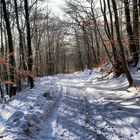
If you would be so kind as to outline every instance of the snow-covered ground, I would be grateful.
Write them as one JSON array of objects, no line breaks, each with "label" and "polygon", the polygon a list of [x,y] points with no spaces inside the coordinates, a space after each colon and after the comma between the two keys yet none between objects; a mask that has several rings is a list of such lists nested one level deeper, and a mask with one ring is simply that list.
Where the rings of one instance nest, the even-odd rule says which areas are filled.
[{"label": "snow-covered ground", "polygon": [[27,89],[24,91],[19,93],[15,96],[13,96],[7,104],[0,104],[0,139],[3,140],[27,140],[29,139],[40,130],[39,125],[43,120],[45,121],[47,117],[51,114],[51,111],[53,107],[57,101],[60,95],[61,87],[61,85],[56,85],[57,79],[58,78],[54,77],[43,77],[45,78],[40,78],[36,79],[36,84],[34,89]]},{"label": "snow-covered ground", "polygon": [[[77,72],[73,74],[61,74],[50,77],[38,78],[36,84],[35,88],[31,90],[26,90],[20,93],[11,100],[8,104],[0,106],[0,129],[1,137],[3,136],[2,140],[15,140],[13,139],[22,140],[140,140],[140,97],[138,89],[133,87],[129,88],[126,78],[122,75],[118,78],[112,78],[112,74],[103,79],[102,80],[103,73],[98,69],[94,69],[93,71],[87,70],[83,72]],[[140,78],[140,72],[136,71],[132,73],[133,77],[137,83]]]}]

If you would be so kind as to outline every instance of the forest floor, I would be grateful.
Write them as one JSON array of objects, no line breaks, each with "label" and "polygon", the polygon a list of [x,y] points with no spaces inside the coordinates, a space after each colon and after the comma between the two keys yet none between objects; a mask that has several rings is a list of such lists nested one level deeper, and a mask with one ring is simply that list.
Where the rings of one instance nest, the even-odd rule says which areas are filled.
[{"label": "forest floor", "polygon": [[[1,121],[0,125],[3,127],[1,135],[1,140],[15,140],[13,139],[22,140],[140,140],[140,97],[138,89],[133,87],[129,88],[126,78],[122,75],[118,78],[112,78],[112,74],[104,78],[100,78],[104,75],[99,69],[94,69],[93,71],[87,70],[83,72],[77,72],[73,74],[61,74],[50,77],[38,78],[36,83],[36,87],[32,90],[25,91],[25,94],[21,93],[13,98],[8,104],[1,108],[2,113],[7,109],[11,110],[11,105],[14,105],[10,114],[6,113],[2,115],[5,120]],[[133,77],[137,83],[140,78],[140,72],[136,71],[132,73]],[[44,96],[44,92],[48,92],[52,93],[48,96]],[[21,123],[17,121],[19,116],[25,119],[20,119]],[[15,110],[15,106],[19,106]],[[21,106],[21,101],[24,103]],[[15,116],[12,115],[18,112]],[[24,104],[25,100],[27,104]]]}]

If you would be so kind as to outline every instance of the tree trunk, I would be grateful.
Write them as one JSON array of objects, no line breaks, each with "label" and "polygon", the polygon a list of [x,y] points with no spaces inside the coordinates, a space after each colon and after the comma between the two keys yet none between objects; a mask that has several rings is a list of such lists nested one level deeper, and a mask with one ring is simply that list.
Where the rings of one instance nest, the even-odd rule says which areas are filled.
[{"label": "tree trunk", "polygon": [[90,5],[91,11],[92,21],[93,19],[96,29],[95,27],[96,33],[97,31],[102,42],[108,57],[112,65],[113,65],[113,63],[110,55],[106,45],[104,42],[103,38],[101,34],[97,23],[95,17],[94,8],[93,10],[94,5],[93,7],[93,1],[91,1]]},{"label": "tree trunk", "polygon": [[135,62],[135,67],[138,63],[139,57],[138,53],[139,49],[139,27],[138,12],[138,4],[137,0],[133,0],[133,27],[134,39],[135,43],[134,41],[136,47],[135,50],[134,56]]},{"label": "tree trunk", "polygon": [[[30,28],[29,13],[28,0],[24,0],[25,15],[26,22],[27,36],[27,40],[28,54],[28,69],[31,73],[32,71],[32,67],[33,63],[32,54],[31,39],[30,32]],[[32,76],[30,75],[28,75],[28,80],[30,84],[30,87],[33,88],[34,86],[34,81]]]},{"label": "tree trunk", "polygon": [[[106,14],[106,4],[105,0],[103,0],[103,4],[102,5],[102,1],[100,0],[101,8],[102,13],[104,18],[104,27],[106,34],[110,41],[112,49],[114,60],[118,59],[117,56],[117,51],[116,51],[114,38],[113,31],[112,18],[112,14],[110,15],[111,25],[111,29],[110,29],[108,21]],[[108,5],[109,13],[111,13],[110,5],[110,1],[109,0],[107,1]]]},{"label": "tree trunk", "polygon": [[[23,35],[21,28],[20,27],[19,20],[18,11],[17,0],[14,0],[15,10],[16,20],[17,28],[19,35],[19,46],[20,48],[19,49],[20,53],[19,51],[20,59],[19,70],[22,66],[24,70],[28,70],[27,69],[24,56],[23,40],[23,38],[22,33]],[[19,73],[19,78],[18,85],[20,92],[21,90],[21,85],[22,87],[21,82],[21,77]]]},{"label": "tree trunk", "polygon": [[[7,11],[6,4],[5,0],[1,0],[3,8],[4,18],[5,20],[7,33],[8,39],[9,54],[12,54],[10,55],[9,56],[9,62],[10,68],[9,69],[10,79],[13,83],[15,79],[14,76],[14,72],[15,62],[15,58],[13,52],[14,54],[14,48],[13,43],[11,30],[9,18],[9,13]],[[12,86],[10,86],[10,97],[12,97]],[[15,94],[14,92],[13,94]]]},{"label": "tree trunk", "polygon": [[137,49],[137,46],[135,42],[134,35],[132,28],[131,21],[130,13],[129,4],[128,0],[126,0],[124,1],[125,7],[125,12],[126,22],[126,26],[128,37],[129,45],[130,53],[131,53],[133,57],[133,61],[135,61],[135,66],[136,66],[138,62],[139,56]]},{"label": "tree trunk", "polygon": [[133,82],[133,80],[130,73],[128,69],[127,62],[125,57],[123,45],[122,45],[120,33],[119,22],[117,10],[116,1],[114,0],[112,0],[112,4],[115,18],[115,25],[116,31],[117,39],[120,49],[121,56],[122,60],[123,67],[127,78],[130,86],[132,86]]}]

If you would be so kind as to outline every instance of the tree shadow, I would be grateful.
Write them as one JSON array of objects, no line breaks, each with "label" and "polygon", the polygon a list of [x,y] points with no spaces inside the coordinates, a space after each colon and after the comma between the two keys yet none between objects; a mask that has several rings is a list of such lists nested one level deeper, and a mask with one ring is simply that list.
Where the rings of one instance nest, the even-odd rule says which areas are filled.
[{"label": "tree shadow", "polygon": [[[119,100],[118,102],[112,101],[116,99],[114,98],[109,101],[105,104],[95,102],[89,103],[88,107],[84,99],[85,98],[73,96],[74,93],[69,93],[65,95],[65,99],[63,102],[64,107],[63,105],[58,115],[58,119],[57,123],[66,131],[64,132],[69,132],[70,134],[75,136],[80,140],[94,140],[92,139],[99,140],[106,140],[108,135],[113,135],[114,132],[119,137],[125,137],[123,133],[122,134],[123,129],[127,129],[133,133],[137,133],[140,129],[140,108],[131,108],[131,106],[122,104],[123,102],[132,101],[140,98],[140,96],[138,97],[134,97],[124,100],[117,99]],[[107,125],[100,127],[97,126],[101,123],[102,124],[106,121]],[[56,137],[63,140],[65,136],[65,134],[61,134],[63,135]],[[102,115],[102,119],[98,121],[94,119],[97,117]],[[128,118],[134,118],[135,120],[133,121],[130,119],[130,123]],[[135,102],[131,104],[135,106]],[[128,136],[129,138],[129,133]]]},{"label": "tree shadow", "polygon": [[67,140],[71,139],[68,137],[71,136],[76,137],[76,139],[83,140],[107,140],[107,138],[105,138],[105,136],[99,133],[94,130],[94,126],[92,126],[86,125],[86,107],[83,99],[76,98],[76,96],[73,97],[72,95],[66,94],[64,98],[66,99],[64,100],[63,101],[63,106],[60,107],[59,112],[57,117],[57,121],[58,125],[62,127],[63,131],[64,132],[60,135],[61,134],[56,134],[56,139],[58,139],[65,140],[67,136]]}]

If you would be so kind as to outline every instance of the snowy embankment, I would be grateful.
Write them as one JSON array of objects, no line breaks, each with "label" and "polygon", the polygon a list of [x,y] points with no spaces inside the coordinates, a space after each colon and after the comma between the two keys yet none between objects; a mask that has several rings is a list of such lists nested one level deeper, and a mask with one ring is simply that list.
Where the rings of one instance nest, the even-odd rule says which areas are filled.
[{"label": "snowy embankment", "polygon": [[0,139],[7,140],[12,140],[16,139],[21,140],[30,139],[30,137],[38,132],[40,128],[39,129],[38,124],[48,116],[56,102],[57,102],[61,88],[62,87],[56,84],[57,80],[57,78],[53,77],[43,77],[45,78],[40,78],[36,79],[36,83],[35,88],[31,89],[26,89],[25,91],[21,92],[15,96],[14,95],[7,104],[1,104],[0,107]]},{"label": "snowy embankment", "polygon": [[[61,74],[54,76],[37,79],[36,85],[34,89],[25,91],[20,93],[14,97],[12,99],[9,103],[1,106],[0,111],[1,111],[0,122],[1,132],[4,131],[1,134],[3,140],[12,140],[16,139],[21,140],[85,140],[140,140],[140,97],[138,89],[132,87],[130,88],[126,79],[122,74],[119,78],[113,78],[113,73],[105,77],[106,74],[100,71],[100,69],[93,69],[92,71],[86,70],[83,72],[78,72],[71,74]],[[136,71],[131,74],[136,82],[140,81],[140,71]]]},{"label": "snowy embankment", "polygon": [[[139,90],[133,87],[129,87],[126,77],[122,75],[118,78],[112,78],[114,74],[111,74],[106,77],[103,76],[107,74],[102,73],[99,69],[95,69],[91,72],[87,70],[83,73],[76,73],[76,75],[68,75],[64,78],[60,80],[60,83],[67,88],[67,94],[64,95],[64,100],[58,108],[58,112],[56,120],[55,128],[53,125],[53,137],[57,139],[68,140],[107,140],[105,139],[112,140],[140,140],[140,96]],[[140,81],[140,72],[135,71],[131,74],[136,82]],[[73,122],[73,127],[69,124]],[[75,112],[75,107],[77,109]],[[75,102],[75,106],[73,105]]]}]

